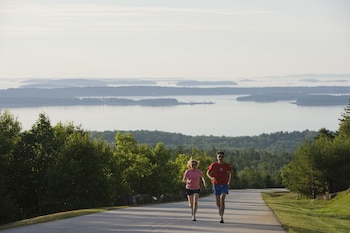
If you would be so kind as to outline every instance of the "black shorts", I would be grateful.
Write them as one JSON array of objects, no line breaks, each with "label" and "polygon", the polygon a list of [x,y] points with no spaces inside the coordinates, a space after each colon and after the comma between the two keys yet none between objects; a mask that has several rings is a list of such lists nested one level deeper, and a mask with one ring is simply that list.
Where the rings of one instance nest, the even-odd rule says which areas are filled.
[{"label": "black shorts", "polygon": [[200,193],[200,189],[194,190],[186,189],[186,194],[189,195],[193,195],[194,193],[198,193],[199,194]]}]

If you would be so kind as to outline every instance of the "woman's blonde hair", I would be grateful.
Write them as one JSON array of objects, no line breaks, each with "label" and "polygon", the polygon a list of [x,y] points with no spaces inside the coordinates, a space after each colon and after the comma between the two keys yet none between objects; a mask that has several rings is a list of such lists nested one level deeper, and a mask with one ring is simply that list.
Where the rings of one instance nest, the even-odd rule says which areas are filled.
[{"label": "woman's blonde hair", "polygon": [[198,163],[197,164],[197,169],[199,166],[199,161],[194,159],[192,157],[188,160],[187,164],[187,167],[190,168],[192,168],[192,162]]}]

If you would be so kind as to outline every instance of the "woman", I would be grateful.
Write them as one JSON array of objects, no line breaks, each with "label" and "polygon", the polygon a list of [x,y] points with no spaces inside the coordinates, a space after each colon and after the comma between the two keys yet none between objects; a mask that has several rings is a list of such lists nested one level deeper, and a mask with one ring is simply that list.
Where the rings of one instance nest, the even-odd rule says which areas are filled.
[{"label": "woman", "polygon": [[202,181],[204,186],[206,187],[206,184],[202,171],[198,169],[199,163],[200,162],[192,159],[192,158],[188,161],[187,165],[188,169],[184,172],[183,179],[182,181],[186,183],[186,192],[189,204],[189,206],[191,209],[192,221],[196,221],[196,215],[200,190],[200,178]]}]

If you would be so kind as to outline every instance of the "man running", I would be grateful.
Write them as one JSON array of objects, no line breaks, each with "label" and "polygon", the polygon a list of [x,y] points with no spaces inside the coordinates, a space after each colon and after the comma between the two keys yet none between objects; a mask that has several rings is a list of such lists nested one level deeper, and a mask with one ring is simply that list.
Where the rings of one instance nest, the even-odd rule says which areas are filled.
[{"label": "man running", "polygon": [[218,206],[219,210],[220,219],[220,223],[224,223],[223,214],[224,216],[225,204],[225,198],[227,193],[228,195],[228,189],[230,185],[232,178],[232,166],[228,163],[224,162],[224,153],[223,151],[219,151],[216,153],[217,157],[217,161],[210,164],[207,171],[206,175],[208,176],[212,183],[213,187],[213,193],[215,194],[216,198],[216,205]]}]

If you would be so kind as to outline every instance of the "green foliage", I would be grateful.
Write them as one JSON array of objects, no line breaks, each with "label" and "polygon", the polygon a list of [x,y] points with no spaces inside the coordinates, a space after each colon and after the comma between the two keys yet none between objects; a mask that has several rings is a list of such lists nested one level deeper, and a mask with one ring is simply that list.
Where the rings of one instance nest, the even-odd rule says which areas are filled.
[{"label": "green foliage", "polygon": [[9,166],[11,176],[10,183],[12,194],[17,201],[18,205],[22,210],[24,218],[38,214],[46,213],[45,201],[46,202],[49,179],[47,174],[50,167],[56,158],[61,145],[56,143],[54,131],[51,125],[49,118],[43,114],[39,114],[39,118],[30,130],[26,131],[21,134],[21,139],[11,160]]},{"label": "green foliage", "polygon": [[11,179],[9,167],[10,160],[13,158],[18,142],[19,144],[20,138],[21,124],[11,115],[9,111],[0,112],[0,224],[15,219],[17,213],[16,212],[17,207],[15,203],[14,197],[9,194],[9,180]]},{"label": "green foliage", "polygon": [[320,172],[319,165],[319,152],[317,146],[309,142],[307,142],[300,147],[299,147],[296,153],[294,160],[283,170],[282,175],[283,183],[291,190],[311,197],[315,197],[318,194],[324,191],[322,187],[325,185],[325,180],[322,172]]},{"label": "green foliage", "polygon": [[[264,151],[259,151],[252,149],[244,151],[237,151],[233,154],[231,162],[234,166],[234,174],[233,187],[238,188],[259,188],[278,187],[282,186],[281,182],[280,173],[283,166],[291,161],[294,156],[290,153],[271,153]],[[227,155],[230,156],[230,153]]]},{"label": "green foliage", "polygon": [[349,138],[350,136],[350,101],[349,99],[349,103],[344,110],[344,114],[343,112],[342,117],[340,120],[340,123],[338,133],[339,137],[344,138]]},{"label": "green foliage", "polygon": [[113,204],[118,190],[117,185],[118,165],[112,162],[114,157],[112,148],[101,140],[92,140],[88,133],[70,124],[66,126],[59,123],[55,127],[51,126],[50,120],[44,114],[40,114],[38,119],[31,129],[21,133],[20,124],[7,112],[0,115],[0,135],[4,142],[1,146],[1,157],[0,188],[1,200],[6,201],[1,203],[0,222],[6,222],[16,217],[17,219],[30,217],[57,211]]},{"label": "green foliage", "polygon": [[283,184],[292,191],[294,191],[306,196],[315,198],[318,195],[328,192],[336,192],[344,190],[350,187],[350,181],[349,177],[350,171],[350,111],[350,103],[345,110],[343,117],[340,121],[339,130],[337,134],[333,134],[325,129],[321,129],[313,142],[309,141],[304,142],[296,151],[294,160],[283,168],[282,174]]},{"label": "green foliage", "polygon": [[98,132],[94,131],[90,133],[93,138],[101,138],[108,143],[113,144],[115,143],[115,136],[118,132],[123,133],[130,133],[134,139],[138,141],[141,144],[155,145],[159,142],[162,142],[168,148],[173,149],[178,149],[184,152],[191,152],[192,148],[199,148],[205,151],[209,154],[214,154],[219,149],[225,148],[225,150],[235,151],[236,150],[246,150],[252,148],[272,153],[292,152],[303,142],[308,139],[312,139],[316,136],[317,132],[306,130],[302,132],[278,132],[270,134],[262,134],[258,136],[248,136],[232,137],[220,136],[222,137],[214,136],[189,136],[176,133],[170,133],[158,131],[136,130],[138,131],[110,131]]},{"label": "green foliage", "polygon": [[117,159],[122,165],[124,169],[121,176],[121,182],[124,186],[127,194],[132,195],[140,193],[149,194],[156,196],[166,193],[171,193],[176,191],[176,187],[178,187],[177,172],[178,172],[176,164],[170,161],[171,154],[169,149],[166,149],[163,143],[156,144],[153,148],[145,144],[140,144],[134,139],[130,133],[123,134],[121,133],[117,133],[116,138],[116,150],[115,155]]},{"label": "green foliage", "polygon": [[110,165],[110,160],[113,155],[113,151],[108,148],[102,143],[98,141],[90,141],[88,133],[81,133],[77,132],[68,136],[66,142],[62,147],[60,155],[57,158],[55,164],[50,168],[49,175],[48,203],[51,203],[50,210],[69,210],[74,209],[89,208],[106,205],[112,205],[115,197],[116,183],[113,177],[113,170]]}]

